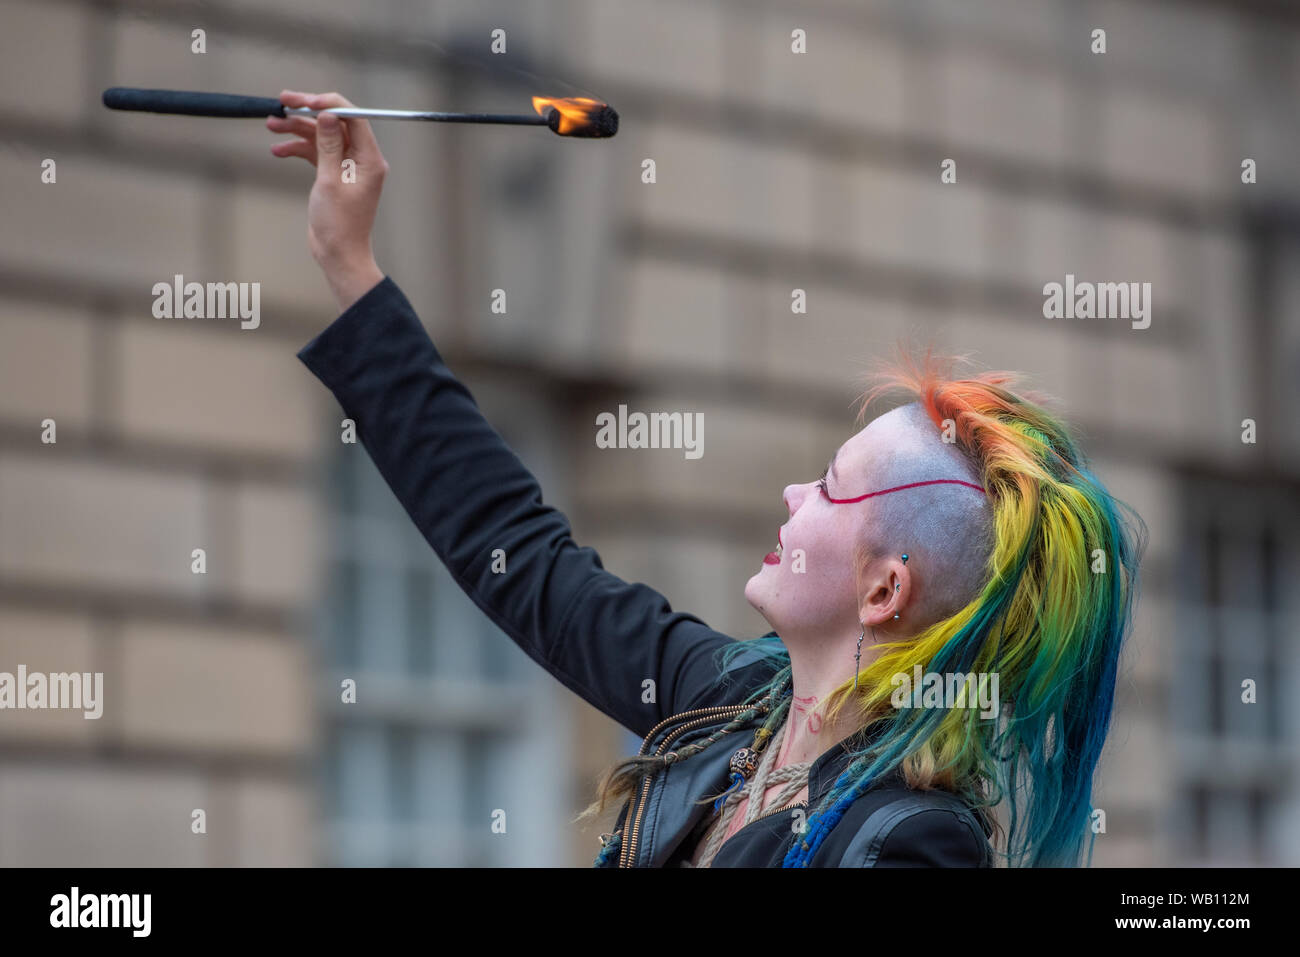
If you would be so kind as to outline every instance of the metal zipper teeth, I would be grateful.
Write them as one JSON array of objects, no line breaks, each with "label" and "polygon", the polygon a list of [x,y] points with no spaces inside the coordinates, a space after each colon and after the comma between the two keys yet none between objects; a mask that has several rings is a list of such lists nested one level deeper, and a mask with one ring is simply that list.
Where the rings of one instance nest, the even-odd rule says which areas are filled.
[{"label": "metal zipper teeth", "polygon": [[761,821],[765,818],[781,813],[791,811],[796,808],[801,807],[807,808],[810,803],[806,800],[791,804],[759,815],[758,817],[742,826],[737,832],[723,842],[723,847],[728,842],[734,839],[747,828]]},{"label": "metal zipper teeth", "polygon": [[663,727],[689,715],[700,713],[743,709],[750,706],[720,706],[700,709],[694,709],[672,715],[664,719],[651,729],[644,739],[641,747],[637,753],[643,756],[652,739]]},{"label": "metal zipper teeth", "polygon": [[[662,721],[649,732],[638,754],[644,754],[649,742],[660,729],[674,721],[692,714],[701,714],[705,717],[693,719],[668,735],[655,751],[656,756],[662,754],[671,741],[696,725],[729,712],[737,714],[755,707],[754,705],[740,705],[698,709],[693,709],[670,717]],[[639,831],[647,797],[651,782],[651,775],[647,774],[642,783],[641,792],[637,802],[635,818],[633,820],[631,807],[624,826],[628,828],[629,839],[624,845],[620,854],[619,868],[630,867],[635,858],[635,850],[639,837]]]},{"label": "metal zipper teeth", "polygon": [[[695,709],[670,717],[652,729],[641,749],[642,754],[656,732],[666,724],[692,714],[702,714],[702,717],[692,719],[669,734],[654,752],[656,756],[661,754],[674,739],[694,727],[730,712],[739,713],[752,707],[745,705]],[[639,831],[651,782],[651,776],[647,775],[642,785],[634,820],[630,816],[629,841],[625,843],[620,856],[620,867],[632,867],[635,859],[635,852],[639,837]]]},{"label": "metal zipper teeth", "polygon": [[731,836],[734,838],[743,830],[751,825],[760,821],[767,817],[780,813],[792,810],[798,807],[809,807],[808,799],[803,801],[795,802],[767,812],[761,813],[758,817],[742,826],[743,827]]},{"label": "metal zipper teeth", "polygon": [[[630,840],[624,849],[627,855],[627,863],[620,862],[620,866],[632,866],[635,859],[636,847],[639,841],[639,831],[651,782],[651,776],[647,775],[643,782],[635,819],[630,832]],[[688,721],[669,735],[656,750],[655,755],[660,755],[671,741],[685,732],[701,724],[707,723],[723,715],[707,715]]]},{"label": "metal zipper teeth", "polygon": [[[761,814],[752,821],[744,825],[740,830],[745,828],[762,820],[767,817],[784,812],[790,811],[798,807],[808,807],[808,801],[801,801]],[[737,831],[733,838],[741,832]]]}]

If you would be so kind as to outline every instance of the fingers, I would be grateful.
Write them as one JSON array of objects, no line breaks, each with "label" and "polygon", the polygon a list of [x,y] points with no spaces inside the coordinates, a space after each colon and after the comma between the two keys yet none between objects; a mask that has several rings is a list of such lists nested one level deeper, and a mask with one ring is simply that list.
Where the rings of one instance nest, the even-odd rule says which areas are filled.
[{"label": "fingers", "polygon": [[332,176],[340,167],[344,158],[345,144],[343,134],[342,121],[336,116],[329,114],[320,114],[317,120],[316,143],[318,178]]},{"label": "fingers", "polygon": [[285,106],[291,108],[298,108],[307,107],[307,100],[311,94],[296,91],[282,90],[279,96],[281,103]]},{"label": "fingers", "polygon": [[[300,156],[317,166],[319,177],[321,169],[336,169],[348,155],[354,157],[360,165],[386,171],[387,167],[368,121],[358,118],[344,119],[328,113],[318,113],[317,117],[291,115],[286,117],[268,117],[267,126],[271,131],[296,135],[302,140],[277,144],[271,149],[275,156]],[[355,106],[338,92],[316,94],[282,89],[279,99],[288,108],[305,108],[319,111]]]},{"label": "fingers", "polygon": [[317,166],[317,151],[315,144],[303,139],[296,139],[275,143],[271,149],[272,154],[278,157],[299,157],[306,160],[314,166]]},{"label": "fingers", "polygon": [[[268,128],[278,132],[288,132],[314,139],[317,121],[315,117],[292,114],[285,117],[268,117]],[[311,102],[317,95],[285,90],[280,93],[280,100],[286,107],[315,109]],[[344,126],[344,141],[345,149],[349,146],[350,140],[346,126]]]},{"label": "fingers", "polygon": [[267,127],[277,133],[289,133],[297,135],[314,142],[316,134],[316,122],[314,118],[302,116],[294,116],[283,118],[272,116],[267,118]]},{"label": "fingers", "polygon": [[[378,163],[382,157],[371,127],[367,120],[359,118],[349,118],[344,121],[346,135],[350,142],[351,150],[362,164]],[[335,107],[351,107],[355,105],[336,92],[308,96],[308,101],[305,105],[313,109],[327,109]]]},{"label": "fingers", "polygon": [[304,94],[309,101],[304,105],[314,109],[321,109],[351,107],[356,105],[337,92],[316,94]]},{"label": "fingers", "polygon": [[[272,154],[278,157],[291,157],[296,156],[306,160],[315,166],[317,161],[316,134],[316,122],[313,118],[301,116],[279,117],[271,116],[266,119],[267,128],[274,132],[294,134],[298,139],[279,142],[273,145],[271,149]],[[281,102],[285,102],[283,93]]]}]

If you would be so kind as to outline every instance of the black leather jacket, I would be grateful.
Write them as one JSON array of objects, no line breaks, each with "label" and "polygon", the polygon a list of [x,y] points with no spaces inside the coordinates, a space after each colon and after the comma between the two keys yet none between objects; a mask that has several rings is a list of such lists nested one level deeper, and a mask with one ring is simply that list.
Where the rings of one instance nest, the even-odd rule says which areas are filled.
[{"label": "black leather jacket", "polygon": [[[482,415],[468,390],[448,369],[403,293],[386,277],[297,353],[305,365],[334,393],[382,475],[460,587],[522,649],[564,685],[624,726],[645,737],[647,753],[680,746],[732,719],[749,693],[770,676],[770,667],[745,651],[734,660],[721,686],[714,654],[737,640],[713,630],[693,615],[673,610],[665,596],[643,584],[627,582],[604,570],[595,550],[575,544],[565,515],[545,504],[537,481]],[[979,818],[957,798],[939,791],[910,791],[897,775],[880,782],[856,801],[813,856],[813,866],[988,866],[992,855]],[[711,802],[727,785],[727,763],[735,749],[751,744],[752,734],[737,734],[645,781],[620,814],[606,866],[673,866],[690,857],[712,810]],[[726,840],[711,866],[781,866],[807,806],[766,814]],[[847,741],[823,753],[810,768],[810,796],[814,808],[848,762]],[[506,573],[492,569],[496,549],[506,553]],[[653,679],[657,694],[643,698],[645,680]]]},{"label": "black leather jacket", "polygon": [[[857,799],[811,859],[811,866],[846,867],[895,866],[992,866],[992,852],[979,819],[962,801],[947,792],[910,790],[897,771]],[[625,805],[612,835],[603,836],[614,843],[605,867],[684,867],[713,817],[712,802],[698,803],[701,798],[717,796],[727,785],[729,760],[735,749],[750,744],[751,735],[745,733],[732,744],[723,739],[710,748],[643,781],[638,793]],[[711,867],[780,867],[790,847],[802,832],[811,807],[816,807],[851,761],[850,745],[860,749],[872,736],[861,732],[820,755],[809,771],[809,801],[765,813],[724,841]],[[711,733],[745,707],[741,705],[690,710],[667,720],[645,740],[642,753],[663,753]]]}]

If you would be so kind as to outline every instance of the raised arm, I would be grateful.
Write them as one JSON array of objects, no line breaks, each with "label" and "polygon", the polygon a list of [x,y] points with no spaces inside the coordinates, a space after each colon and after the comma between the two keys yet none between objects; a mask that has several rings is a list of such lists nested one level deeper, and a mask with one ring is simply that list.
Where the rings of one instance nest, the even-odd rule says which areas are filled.
[{"label": "raised arm", "polygon": [[[657,722],[707,696],[717,671],[711,655],[732,640],[688,614],[673,611],[664,596],[645,585],[629,583],[604,570],[597,552],[574,541],[565,515],[545,503],[538,482],[480,412],[468,389],[448,369],[405,296],[390,278],[384,278],[298,353],[301,360],[335,394],[345,414],[357,423],[358,436],[397,498],[465,593],[528,654],[574,692],[633,731],[643,735]],[[654,680],[654,701],[643,701],[645,680]],[[505,572],[493,571],[495,550],[504,554]]]},{"label": "raised arm", "polygon": [[[544,503],[539,483],[481,414],[468,389],[450,372],[404,294],[375,265],[368,238],[386,165],[365,121],[349,120],[345,139],[337,117],[322,115],[319,131],[312,119],[267,120],[273,130],[296,133],[301,139],[276,145],[276,155],[300,156],[318,165],[309,208],[309,242],[345,312],[298,353],[302,361],[335,395],[385,480],[466,595],[529,655],[574,692],[628,728],[643,735],[665,717],[690,707],[734,702],[748,683],[741,678],[729,690],[715,689],[714,653],[734,641],[689,614],[673,611],[665,597],[645,585],[627,582],[604,570],[597,552],[574,542],[566,516]],[[285,105],[321,108],[349,105],[336,94],[313,96],[285,92]],[[338,172],[345,157],[356,160],[356,182],[344,183]],[[493,572],[493,553],[504,552],[506,572]]]}]

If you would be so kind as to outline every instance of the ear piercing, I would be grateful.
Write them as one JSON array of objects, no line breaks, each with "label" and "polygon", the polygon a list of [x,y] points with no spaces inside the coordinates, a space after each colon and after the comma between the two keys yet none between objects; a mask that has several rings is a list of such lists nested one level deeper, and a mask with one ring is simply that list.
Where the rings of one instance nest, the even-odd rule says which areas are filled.
[{"label": "ear piercing", "polygon": [[[904,553],[901,557],[901,559],[905,567],[909,558],[908,554]],[[896,583],[896,592],[901,589],[901,583]],[[893,617],[895,621],[901,617],[896,613]]]},{"label": "ear piercing", "polygon": [[854,686],[855,692],[858,688],[859,682],[861,645],[865,634],[865,625],[863,625],[862,631],[857,643],[857,650],[855,656],[855,682]]},{"label": "ear piercing", "polygon": [[[865,635],[865,626],[864,624],[857,642],[857,649],[855,655],[855,677],[854,686],[855,692],[859,687],[860,661],[862,643]],[[910,555],[902,554],[901,558],[905,566]],[[895,583],[895,592],[901,591],[901,583]],[[895,613],[893,617],[894,620],[900,620],[900,615]]]}]

